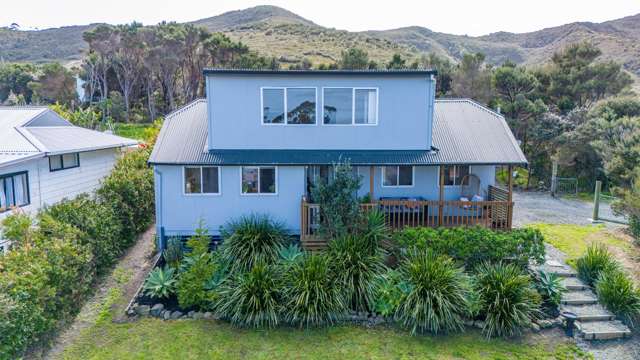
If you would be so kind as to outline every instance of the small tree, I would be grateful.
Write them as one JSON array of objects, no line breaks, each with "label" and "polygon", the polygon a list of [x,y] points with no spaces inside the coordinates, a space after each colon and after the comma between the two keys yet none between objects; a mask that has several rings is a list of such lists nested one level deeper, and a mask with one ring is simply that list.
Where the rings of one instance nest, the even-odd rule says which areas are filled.
[{"label": "small tree", "polygon": [[320,234],[329,239],[345,235],[354,231],[359,223],[360,216],[359,203],[357,196],[357,191],[360,187],[361,181],[359,177],[355,176],[349,163],[338,163],[334,165],[334,176],[327,181],[319,180],[312,190],[312,196],[320,206]]}]

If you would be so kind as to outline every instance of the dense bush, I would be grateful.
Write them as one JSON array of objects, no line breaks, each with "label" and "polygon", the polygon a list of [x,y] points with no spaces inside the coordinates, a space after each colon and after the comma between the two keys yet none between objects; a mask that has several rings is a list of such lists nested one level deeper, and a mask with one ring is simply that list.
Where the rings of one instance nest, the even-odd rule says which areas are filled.
[{"label": "dense bush", "polygon": [[251,269],[255,263],[274,264],[279,259],[278,250],[288,242],[288,236],[284,224],[275,221],[266,215],[252,214],[229,222],[222,227],[221,232],[223,243],[221,251],[224,257],[232,264],[234,268],[244,271]]},{"label": "dense bush", "polygon": [[464,316],[468,314],[470,309],[469,296],[471,290],[469,279],[465,274],[462,268],[455,265],[451,258],[444,255],[439,255],[430,250],[421,250],[413,249],[401,263],[398,269],[403,287],[402,295],[395,313],[397,320],[413,334],[419,331],[436,333],[462,330]]},{"label": "dense bush", "polygon": [[[97,191],[107,195],[93,199],[85,195],[73,200],[68,200],[38,212],[35,223],[26,215],[11,215],[3,221],[3,232],[13,240],[12,250],[0,258],[0,358],[15,358],[29,346],[44,338],[61,323],[75,314],[91,291],[98,270],[104,271],[133,240],[136,234],[145,229],[153,218],[153,183],[152,174],[145,163],[148,150],[130,152],[119,160],[113,173],[104,180],[104,186]],[[122,214],[119,199],[136,209],[137,217]],[[118,188],[135,189],[136,197],[131,194],[114,195]],[[127,166],[135,163],[137,168],[130,171]]]},{"label": "dense bush", "polygon": [[529,326],[533,317],[537,316],[541,301],[540,296],[535,290],[529,276],[524,274],[515,264],[492,263],[483,263],[476,268],[476,291],[478,292],[480,313],[485,315],[485,323],[483,331],[487,337],[500,336],[512,336],[520,334],[521,329]]},{"label": "dense bush", "polygon": [[438,253],[447,255],[458,261],[463,262],[469,270],[484,261],[495,262],[500,261],[514,263],[523,268],[527,266],[530,261],[543,262],[545,253],[543,237],[539,230],[531,229],[518,229],[508,232],[494,231],[480,227],[470,228],[408,228],[393,235],[400,256],[410,248],[415,247],[419,249],[429,248]]},{"label": "dense bush", "polygon": [[210,291],[207,286],[216,273],[218,264],[214,260],[214,256],[208,251],[209,239],[208,232],[201,226],[196,230],[196,234],[187,241],[187,246],[191,251],[183,258],[178,275],[178,280],[176,286],[176,292],[179,304],[182,308],[186,309],[194,307],[205,309],[211,309],[216,298],[214,292]]},{"label": "dense bush", "polygon": [[576,267],[578,272],[578,276],[589,285],[593,287],[601,272],[618,266],[615,260],[606,247],[601,244],[592,244],[587,250],[585,254],[576,260]]},{"label": "dense bush", "polygon": [[375,281],[377,277],[384,272],[385,268],[383,263],[384,259],[382,253],[377,246],[371,246],[369,237],[350,235],[345,236],[332,240],[329,244],[328,255],[337,280],[342,288],[349,308],[358,311],[368,311],[373,309],[375,300]]},{"label": "dense bush", "polygon": [[330,267],[330,259],[325,255],[305,254],[302,260],[294,263],[289,271],[284,275],[283,304],[284,317],[289,323],[303,327],[321,326],[334,323],[346,310],[345,301],[339,283],[335,280]]},{"label": "dense bush", "polygon": [[596,281],[595,286],[596,292],[601,303],[618,317],[630,326],[635,326],[640,319],[640,290],[636,287],[631,279],[621,270],[614,268],[610,268],[601,272]]},{"label": "dense bush", "polygon": [[280,282],[273,265],[268,265],[257,263],[247,272],[238,272],[221,286],[215,307],[216,312],[236,325],[251,327],[273,327],[278,324],[280,307]]}]

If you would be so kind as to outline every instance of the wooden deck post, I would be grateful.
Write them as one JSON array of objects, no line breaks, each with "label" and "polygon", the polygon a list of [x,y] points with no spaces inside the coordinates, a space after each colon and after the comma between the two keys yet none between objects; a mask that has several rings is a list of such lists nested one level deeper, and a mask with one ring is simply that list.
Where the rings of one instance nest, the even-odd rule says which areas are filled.
[{"label": "wooden deck post", "polygon": [[508,169],[508,206],[507,227],[509,230],[512,228],[513,206],[513,166],[509,164]]},{"label": "wooden deck post", "polygon": [[443,225],[444,201],[444,189],[445,191],[444,182],[444,166],[440,164],[439,171],[439,189],[438,222],[438,226],[442,226]]},{"label": "wooden deck post", "polygon": [[375,200],[374,197],[374,174],[375,168],[374,166],[370,166],[369,186],[370,188],[369,195],[370,193],[370,198],[372,202]]}]

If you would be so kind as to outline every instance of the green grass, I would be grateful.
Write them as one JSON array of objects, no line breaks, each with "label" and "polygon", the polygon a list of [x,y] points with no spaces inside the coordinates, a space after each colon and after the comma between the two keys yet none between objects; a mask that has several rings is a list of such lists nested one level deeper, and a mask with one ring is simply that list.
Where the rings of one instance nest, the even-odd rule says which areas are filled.
[{"label": "green grass", "polygon": [[138,140],[144,140],[145,136],[145,129],[153,127],[153,124],[139,124],[119,123],[114,124],[115,134],[120,136]]},{"label": "green grass", "polygon": [[552,245],[567,255],[567,263],[573,266],[575,260],[583,254],[591,243],[595,242],[599,242],[609,246],[620,248],[624,251],[629,251],[631,247],[629,243],[606,232],[604,225],[595,225],[587,226],[563,224],[534,224],[529,226],[540,230],[545,237],[545,241]]},{"label": "green grass", "polygon": [[66,359],[268,359],[418,359],[569,359],[590,357],[571,344],[562,340],[558,343],[551,344],[549,338],[537,337],[536,344],[517,340],[487,340],[477,331],[447,336],[409,336],[405,331],[383,328],[368,329],[360,327],[344,326],[315,330],[304,330],[281,328],[274,330],[254,330],[238,329],[221,321],[194,320],[163,321],[150,318],[131,323],[117,324],[109,322],[91,328],[81,335],[80,339],[66,349],[62,356]]}]

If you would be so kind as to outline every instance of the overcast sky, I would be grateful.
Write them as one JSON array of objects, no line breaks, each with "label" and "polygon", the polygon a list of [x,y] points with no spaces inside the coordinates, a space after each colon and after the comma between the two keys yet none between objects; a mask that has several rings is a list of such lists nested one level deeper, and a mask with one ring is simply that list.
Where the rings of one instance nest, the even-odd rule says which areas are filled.
[{"label": "overcast sky", "polygon": [[123,23],[135,20],[147,25],[158,23],[162,20],[184,22],[217,15],[227,11],[241,9],[263,4],[269,4],[283,7],[320,25],[353,31],[374,29],[379,30],[415,25],[426,27],[434,31],[458,34],[482,35],[497,31],[526,32],[577,21],[601,22],[640,13],[640,0],[507,0],[464,0],[434,1],[424,0],[416,1],[394,0],[388,1],[310,0],[253,1],[249,0],[111,0],[103,1],[81,0],[4,0],[0,12],[0,27],[16,22],[23,28],[45,28],[101,22]]}]

